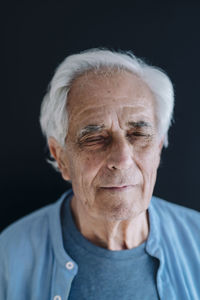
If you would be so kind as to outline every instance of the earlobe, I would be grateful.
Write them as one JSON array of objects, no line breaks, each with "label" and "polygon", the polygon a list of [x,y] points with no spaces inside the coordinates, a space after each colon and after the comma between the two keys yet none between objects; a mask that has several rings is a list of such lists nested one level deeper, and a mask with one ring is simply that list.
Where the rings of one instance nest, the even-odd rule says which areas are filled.
[{"label": "earlobe", "polygon": [[64,165],[63,161],[61,159],[61,149],[62,149],[60,145],[55,138],[51,137],[49,137],[48,140],[48,144],[50,152],[52,156],[56,161],[58,165],[59,169],[61,169]]},{"label": "earlobe", "polygon": [[62,175],[63,179],[67,181],[70,180],[71,180],[69,173],[69,168],[68,163],[66,157],[64,160],[64,156],[63,158],[64,154],[62,150],[58,161],[59,168]]},{"label": "earlobe", "polygon": [[64,171],[61,171],[62,176],[64,180],[68,181],[72,180],[71,179],[68,172]]},{"label": "earlobe", "polygon": [[158,162],[157,166],[158,168],[161,162],[161,155],[164,142],[164,138],[159,142],[158,149]]},{"label": "earlobe", "polygon": [[51,137],[49,137],[48,140],[49,149],[51,154],[56,161],[60,170],[61,173],[64,180],[71,180],[69,174],[67,161],[68,160],[64,159],[64,155],[62,146],[57,142],[55,138]]},{"label": "earlobe", "polygon": [[164,143],[164,137],[160,142],[159,144],[160,154],[161,155],[162,150]]},{"label": "earlobe", "polygon": [[59,144],[56,140],[55,138],[51,137],[49,137],[48,140],[48,144],[50,152],[54,159],[57,161],[58,154],[59,148]]}]

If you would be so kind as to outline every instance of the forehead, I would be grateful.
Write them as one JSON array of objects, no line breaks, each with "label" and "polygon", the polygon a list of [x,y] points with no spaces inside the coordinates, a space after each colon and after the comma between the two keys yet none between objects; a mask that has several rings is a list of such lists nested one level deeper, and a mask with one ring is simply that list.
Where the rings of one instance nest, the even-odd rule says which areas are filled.
[{"label": "forehead", "polygon": [[77,122],[83,126],[96,121],[103,122],[105,118],[114,114],[115,113],[121,120],[126,120],[131,117],[135,118],[135,121],[139,121],[140,118],[154,120],[154,109],[155,101],[153,94],[147,84],[141,80],[138,76],[127,71],[120,72],[100,72],[98,73],[88,72],[76,78],[72,84],[68,97],[68,102],[67,107],[69,118],[69,126],[74,126]]}]

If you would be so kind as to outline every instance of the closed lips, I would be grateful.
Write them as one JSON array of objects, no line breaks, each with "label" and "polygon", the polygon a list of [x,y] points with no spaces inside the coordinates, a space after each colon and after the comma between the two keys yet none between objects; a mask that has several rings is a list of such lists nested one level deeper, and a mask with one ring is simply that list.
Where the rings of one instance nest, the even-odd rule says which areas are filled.
[{"label": "closed lips", "polygon": [[129,187],[131,187],[131,185],[126,185],[122,186],[112,186],[106,187],[102,187],[100,188],[107,189],[121,189]]}]

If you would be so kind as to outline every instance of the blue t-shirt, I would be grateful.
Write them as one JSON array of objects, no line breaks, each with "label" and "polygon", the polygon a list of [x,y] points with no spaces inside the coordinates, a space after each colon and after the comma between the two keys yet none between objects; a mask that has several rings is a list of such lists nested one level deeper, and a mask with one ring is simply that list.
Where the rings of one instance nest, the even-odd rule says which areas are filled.
[{"label": "blue t-shirt", "polygon": [[92,300],[101,300],[105,299],[114,300],[119,299],[128,300],[132,299],[136,300],[147,299],[159,299],[156,286],[156,277],[159,264],[159,260],[156,258],[149,255],[145,250],[146,242],[137,247],[132,249],[112,251],[95,245],[85,238],[78,229],[74,221],[70,206],[71,201],[71,197],[64,201],[62,209],[62,226],[64,247],[67,252],[78,265],[78,272],[72,282],[69,298],[71,300],[83,299]]}]

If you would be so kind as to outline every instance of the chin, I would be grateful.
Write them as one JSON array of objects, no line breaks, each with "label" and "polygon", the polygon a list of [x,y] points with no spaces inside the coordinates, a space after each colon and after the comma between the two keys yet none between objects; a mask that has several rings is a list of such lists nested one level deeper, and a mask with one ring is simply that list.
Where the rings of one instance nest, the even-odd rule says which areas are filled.
[{"label": "chin", "polygon": [[118,220],[127,220],[131,218],[133,218],[141,213],[141,210],[142,208],[132,201],[128,200],[127,201],[123,200],[121,203],[117,200],[117,204],[116,201],[114,204],[112,201],[112,204],[108,206],[108,205],[104,207],[104,216],[107,218],[105,219]]},{"label": "chin", "polygon": [[120,209],[116,208],[111,211],[107,211],[105,215],[106,215],[106,218],[111,220],[112,221],[118,221],[127,220],[133,217],[132,212],[131,214],[130,210],[126,209]]}]

